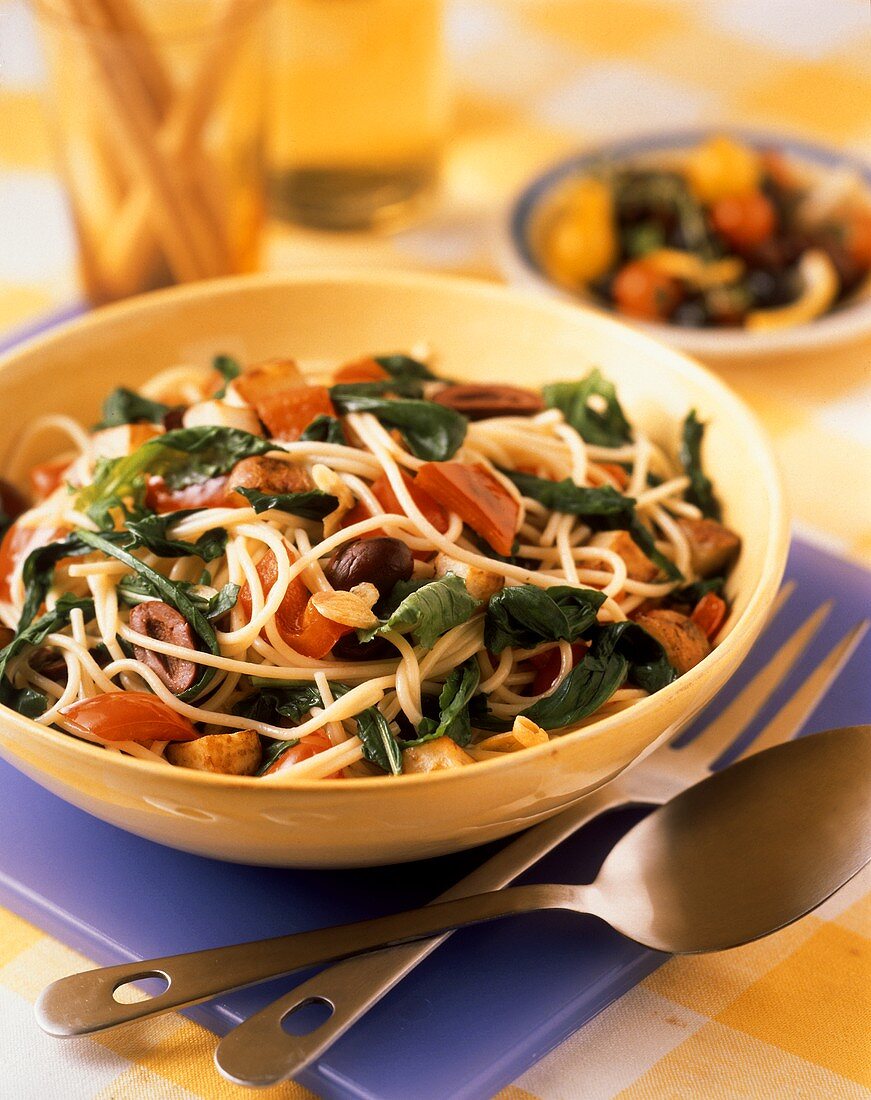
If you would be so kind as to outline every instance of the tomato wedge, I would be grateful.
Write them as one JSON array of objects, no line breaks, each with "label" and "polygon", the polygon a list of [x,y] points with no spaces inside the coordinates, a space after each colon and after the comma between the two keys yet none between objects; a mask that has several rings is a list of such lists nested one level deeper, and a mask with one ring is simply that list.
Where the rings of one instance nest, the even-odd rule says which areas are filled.
[{"label": "tomato wedge", "polygon": [[345,364],[335,372],[335,383],[340,384],[360,383],[382,381],[389,377],[388,372],[372,358],[365,358]]},{"label": "tomato wedge", "polygon": [[257,414],[266,427],[270,437],[288,442],[296,441],[318,415],[336,416],[336,411],[331,401],[328,388],[321,386],[295,386],[256,401],[255,408]]},{"label": "tomato wedge", "polygon": [[[263,775],[275,774],[294,764],[310,758],[331,747],[331,742],[323,731],[318,730],[300,740],[298,744],[286,750],[264,771]],[[334,779],[343,778],[341,770],[325,778]]]},{"label": "tomato wedge", "polygon": [[727,606],[725,601],[715,593],[709,592],[702,597],[695,607],[690,617],[709,639],[713,638],[719,629],[725,617]]},{"label": "tomato wedge", "polygon": [[146,492],[146,505],[158,514],[164,514],[189,509],[247,506],[247,501],[237,494],[228,491],[229,475],[221,475],[178,489],[170,489],[161,477],[149,477]]},{"label": "tomato wedge", "polygon": [[[291,581],[276,614],[276,626],[281,637],[289,646],[302,655],[316,659],[324,658],[340,638],[351,632],[353,628],[331,621],[320,614],[311,602],[310,594],[298,576]],[[278,578],[278,565],[274,554],[270,549],[258,563],[257,569],[264,595],[268,595]],[[239,593],[239,603],[250,620],[252,603],[250,586],[245,582]]]},{"label": "tomato wedge", "polygon": [[[537,671],[529,692],[532,695],[539,695],[551,690],[559,674],[561,666],[561,655],[559,646],[555,646],[531,658],[530,662]],[[585,642],[575,642],[571,647],[573,669],[580,661],[588,648]]]},{"label": "tomato wedge", "polygon": [[64,483],[64,476],[70,465],[69,459],[54,459],[36,465],[30,470],[29,479],[35,497],[40,501],[45,499]]},{"label": "tomato wedge", "polygon": [[63,713],[73,731],[93,735],[107,741],[132,741],[137,742],[164,741],[192,741],[201,735],[189,720],[178,713],[156,696],[143,692],[115,692],[89,698],[71,705]]},{"label": "tomato wedge", "polygon": [[62,529],[55,527],[23,527],[16,521],[9,528],[0,543],[0,600],[10,601],[12,597],[11,588],[12,577],[19,564],[32,550],[58,540],[65,533]]},{"label": "tomato wedge", "polygon": [[424,463],[418,472],[416,483],[446,508],[457,513],[465,523],[485,539],[496,552],[502,555],[510,555],[519,521],[520,507],[515,499],[486,467],[453,462]]}]

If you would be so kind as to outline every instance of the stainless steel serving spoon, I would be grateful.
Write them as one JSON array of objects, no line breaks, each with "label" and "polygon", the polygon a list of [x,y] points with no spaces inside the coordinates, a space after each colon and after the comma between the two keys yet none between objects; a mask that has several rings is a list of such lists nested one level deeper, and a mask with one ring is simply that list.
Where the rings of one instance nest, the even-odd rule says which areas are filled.
[{"label": "stainless steel serving spoon", "polygon": [[[80,1035],[195,1004],[232,990],[315,965],[508,915],[547,909],[564,909],[597,915],[622,934],[656,950],[671,953],[697,953],[735,947],[771,933],[814,909],[871,860],[871,725],[826,731],[766,750],[691,787],[642,820],[615,845],[594,882],[588,885],[524,885],[433,905],[377,919],[256,942],[98,969],[64,978],[46,988],[36,1006],[37,1021],[46,1032],[59,1037]],[[219,1066],[226,1075],[256,1082],[256,1046],[235,1051],[232,1032],[220,1043]],[[148,1000],[121,1004],[114,995],[122,986],[148,978],[163,979],[167,989]]]}]

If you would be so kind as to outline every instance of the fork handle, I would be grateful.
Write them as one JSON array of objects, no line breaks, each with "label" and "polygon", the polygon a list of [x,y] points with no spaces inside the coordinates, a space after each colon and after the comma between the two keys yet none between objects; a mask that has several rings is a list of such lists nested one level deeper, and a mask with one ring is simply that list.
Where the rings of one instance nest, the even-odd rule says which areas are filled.
[{"label": "fork handle", "polygon": [[[196,1004],[218,995],[302,969],[357,954],[442,933],[446,930],[510,915],[552,908],[575,908],[581,887],[535,885],[483,894],[375,919],[277,938],[97,969],[63,978],[46,987],[36,1004],[36,1019],[45,1032],[57,1037],[79,1036]],[[113,995],[124,984],[157,977],[167,983],[165,991],[147,1000],[120,1004]]]},{"label": "fork handle", "polygon": [[[221,1040],[214,1055],[220,1073],[237,1084],[263,1088],[293,1077],[327,1050],[374,1005],[451,934],[447,932],[438,937],[347,959],[317,973],[238,1025]],[[526,831],[437,898],[432,905],[484,891],[503,888],[589,821],[608,811],[633,802],[632,793],[621,777],[581,800],[576,805]],[[307,1034],[292,1035],[282,1027],[282,1022],[296,1010],[314,1002],[332,1010],[328,1019]]]}]

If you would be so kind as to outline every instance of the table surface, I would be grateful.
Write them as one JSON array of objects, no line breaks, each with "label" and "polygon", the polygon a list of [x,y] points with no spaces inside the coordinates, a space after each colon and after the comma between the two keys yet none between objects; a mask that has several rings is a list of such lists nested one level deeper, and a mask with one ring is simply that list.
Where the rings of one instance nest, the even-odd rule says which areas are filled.
[{"label": "table surface", "polygon": [[[529,176],[565,153],[596,141],[650,129],[729,124],[780,130],[837,145],[871,159],[871,19],[865,0],[796,0],[766,4],[745,0],[453,0],[448,6],[448,32],[458,106],[441,199],[427,222],[392,237],[332,236],[277,229],[270,238],[269,266],[281,269],[319,262],[437,269],[498,279],[495,252],[507,202]],[[840,893],[823,910],[765,941],[727,954],[671,961],[502,1092],[500,1100],[605,1098],[865,1097],[871,1087],[869,936],[871,932],[871,878],[863,876]],[[173,1015],[136,1030],[59,1044],[39,1034],[30,1006],[46,982],[87,965],[85,960],[13,915],[0,909],[0,1067],[4,1094],[20,1097],[122,1098],[243,1097],[211,1070],[212,1035],[182,1017]],[[756,411],[773,440],[797,523],[845,554],[871,565],[869,409],[871,341],[843,351],[721,372]],[[0,0],[0,336],[77,296],[73,238],[52,161],[39,92],[44,76],[23,0]],[[310,1095],[298,1085],[268,1092],[287,1098]]]}]

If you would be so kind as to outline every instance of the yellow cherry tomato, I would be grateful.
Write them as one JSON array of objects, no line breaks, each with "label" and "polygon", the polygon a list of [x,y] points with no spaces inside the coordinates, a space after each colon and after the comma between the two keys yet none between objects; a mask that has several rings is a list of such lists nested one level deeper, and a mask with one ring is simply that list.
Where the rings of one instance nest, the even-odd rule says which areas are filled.
[{"label": "yellow cherry tomato", "polygon": [[564,207],[556,216],[545,239],[544,246],[545,265],[549,274],[559,283],[574,288],[590,282],[604,275],[615,261],[618,249],[612,193],[609,188],[599,180],[589,178],[580,181],[573,189]]},{"label": "yellow cherry tomato", "polygon": [[689,154],[686,163],[686,171],[689,184],[698,199],[707,204],[711,204],[725,198],[745,195],[757,189],[761,174],[761,163],[759,155],[752,149],[725,136],[716,136],[706,141]]}]

